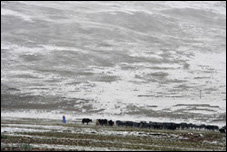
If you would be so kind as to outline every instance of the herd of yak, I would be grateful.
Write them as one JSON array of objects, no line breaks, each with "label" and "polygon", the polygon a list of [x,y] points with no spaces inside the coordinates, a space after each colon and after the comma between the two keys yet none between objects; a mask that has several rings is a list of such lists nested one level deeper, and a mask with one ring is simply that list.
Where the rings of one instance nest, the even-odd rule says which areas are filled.
[{"label": "herd of yak", "polygon": [[[209,130],[218,131],[221,133],[226,133],[226,126],[219,128],[218,126],[214,125],[207,125],[201,124],[203,125],[198,125],[190,123],[176,123],[158,122],[150,122],[148,123],[144,121],[139,122],[127,121],[122,121],[118,120],[115,122],[111,120],[103,119],[97,119],[96,121],[96,125],[107,126],[114,126],[114,123],[116,126],[123,127],[130,127],[141,128],[158,129],[166,129],[170,130],[183,129],[192,129],[205,130]],[[86,122],[87,126],[92,120],[88,118],[85,118],[81,120],[84,125]]]}]

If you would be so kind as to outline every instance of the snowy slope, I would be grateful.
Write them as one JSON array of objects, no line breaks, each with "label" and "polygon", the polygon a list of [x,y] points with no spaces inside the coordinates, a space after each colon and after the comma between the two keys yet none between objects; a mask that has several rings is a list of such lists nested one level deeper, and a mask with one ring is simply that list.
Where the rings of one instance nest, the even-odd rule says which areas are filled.
[{"label": "snowy slope", "polygon": [[56,118],[60,114],[64,113],[73,116],[107,117],[122,119],[185,121],[191,121],[199,123],[217,123],[222,124],[226,122],[226,3],[222,1],[176,2],[167,1],[139,2],[29,2],[1,2],[1,115],[10,116],[14,110],[16,116],[30,116],[31,111],[40,116],[50,113]]}]

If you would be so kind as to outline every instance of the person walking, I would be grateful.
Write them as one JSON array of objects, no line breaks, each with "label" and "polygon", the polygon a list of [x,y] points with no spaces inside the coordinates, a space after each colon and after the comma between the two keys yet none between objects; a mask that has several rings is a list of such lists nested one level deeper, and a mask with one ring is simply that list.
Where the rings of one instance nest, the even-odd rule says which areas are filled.
[{"label": "person walking", "polygon": [[66,123],[66,119],[64,114],[63,117],[62,122],[65,123]]}]

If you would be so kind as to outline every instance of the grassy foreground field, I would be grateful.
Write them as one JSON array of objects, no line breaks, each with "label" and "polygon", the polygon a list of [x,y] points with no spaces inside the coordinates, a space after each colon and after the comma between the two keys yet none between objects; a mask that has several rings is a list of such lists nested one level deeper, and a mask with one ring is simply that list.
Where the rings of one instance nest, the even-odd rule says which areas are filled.
[{"label": "grassy foreground field", "polygon": [[177,130],[173,131],[167,130],[156,130],[132,128],[116,127],[107,127],[97,126],[93,123],[88,125],[82,125],[79,120],[63,124],[59,120],[27,119],[1,119],[1,151],[10,151],[23,150],[27,151],[48,150],[56,151],[54,150],[80,151],[87,150],[98,151],[107,151],[130,150],[134,151],[139,150],[160,151],[226,151],[226,134],[222,134],[214,131],[194,130]]}]

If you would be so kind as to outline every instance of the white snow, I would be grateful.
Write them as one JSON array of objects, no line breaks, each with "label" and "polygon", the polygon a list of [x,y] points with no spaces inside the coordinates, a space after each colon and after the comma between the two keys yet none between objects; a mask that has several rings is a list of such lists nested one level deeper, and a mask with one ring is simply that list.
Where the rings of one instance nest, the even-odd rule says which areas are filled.
[{"label": "white snow", "polygon": [[14,11],[9,9],[1,8],[1,16],[15,16],[20,18],[24,20],[24,21],[31,22],[33,21],[31,16],[23,14],[19,12]]},{"label": "white snow", "polygon": [[[146,120],[165,120],[165,118],[145,118],[143,114],[136,116],[126,116],[133,106],[137,108],[159,112],[166,110],[172,111],[183,110],[188,113],[210,115],[223,115],[226,111],[226,28],[224,20],[226,16],[226,2],[206,1],[168,1],[160,2],[156,1],[148,2],[63,2],[22,2],[2,2],[1,15],[4,19],[2,32],[1,57],[1,84],[19,90],[10,93],[19,95],[26,94],[33,96],[54,97],[75,100],[75,106],[69,102],[70,108],[79,109],[83,113],[77,113],[64,111],[60,107],[54,111],[42,112],[23,109],[13,112],[5,110],[0,114],[5,117],[44,118],[59,119],[64,112],[69,114],[67,118],[73,120],[75,116],[82,117],[91,109],[82,109],[83,106],[90,106],[94,110],[101,110],[96,114],[91,114],[91,118],[106,117],[115,119]],[[200,18],[191,22],[180,19],[176,16],[169,14],[165,14],[165,10],[176,10],[178,9],[190,11],[197,10],[201,13],[212,14],[212,20],[207,16],[207,20],[212,23],[208,25]],[[15,21],[8,16],[16,17],[28,23],[17,29],[17,27],[5,26]],[[147,21],[134,22],[138,15],[147,19],[151,18],[151,22],[160,27],[148,27],[142,24],[151,24]],[[186,104],[206,104],[220,108],[204,107],[199,106],[195,109],[187,110],[192,108]],[[90,75],[76,76],[78,72],[88,71]],[[96,80],[100,77],[110,78],[109,82]],[[171,23],[169,27],[162,27],[167,21]],[[78,105],[77,99],[86,100]],[[23,6],[19,12],[16,4]],[[127,18],[118,21],[124,14]],[[187,106],[175,107],[179,104],[184,104]],[[200,89],[202,93],[202,99],[199,98]],[[46,101],[40,101],[44,106]],[[144,26],[149,29],[140,29]],[[168,19],[162,21],[160,18]],[[28,101],[32,103],[37,101]]]}]

